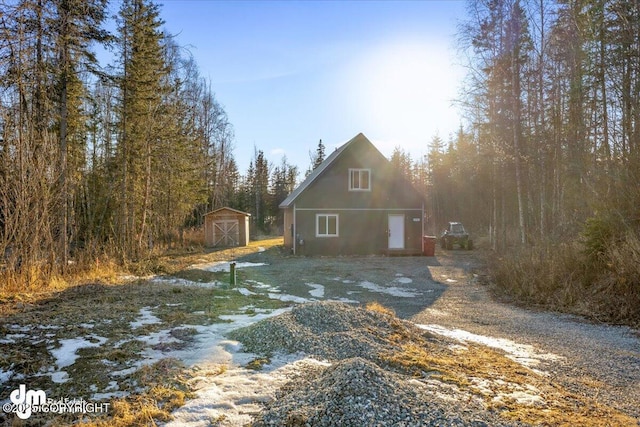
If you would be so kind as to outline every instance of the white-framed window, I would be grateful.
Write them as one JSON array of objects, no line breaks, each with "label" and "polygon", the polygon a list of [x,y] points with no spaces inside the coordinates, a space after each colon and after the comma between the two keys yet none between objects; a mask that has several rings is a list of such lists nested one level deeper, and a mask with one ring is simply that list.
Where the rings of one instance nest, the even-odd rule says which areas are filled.
[{"label": "white-framed window", "polygon": [[371,169],[349,169],[349,191],[371,191]]},{"label": "white-framed window", "polygon": [[316,214],[316,237],[338,237],[339,233],[339,218],[338,214]]}]

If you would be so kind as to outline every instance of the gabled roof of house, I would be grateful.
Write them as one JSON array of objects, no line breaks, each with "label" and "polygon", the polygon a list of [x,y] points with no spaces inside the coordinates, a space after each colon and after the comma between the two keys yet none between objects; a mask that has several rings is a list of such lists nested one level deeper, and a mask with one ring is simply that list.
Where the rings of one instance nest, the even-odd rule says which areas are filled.
[{"label": "gabled roof of house", "polygon": [[221,207],[207,213],[203,216],[208,216],[219,212],[225,210],[231,211],[239,214],[247,216],[252,216],[250,215],[252,214],[228,207]]},{"label": "gabled roof of house", "polygon": [[[366,137],[363,133],[359,133],[359,134],[332,152],[319,166],[315,168],[307,178],[297,187],[294,190],[279,206],[281,208],[286,208],[291,206],[297,197],[309,187],[347,148],[355,143],[364,139],[367,142],[375,149],[377,149]],[[380,156],[384,157],[381,153]]]}]

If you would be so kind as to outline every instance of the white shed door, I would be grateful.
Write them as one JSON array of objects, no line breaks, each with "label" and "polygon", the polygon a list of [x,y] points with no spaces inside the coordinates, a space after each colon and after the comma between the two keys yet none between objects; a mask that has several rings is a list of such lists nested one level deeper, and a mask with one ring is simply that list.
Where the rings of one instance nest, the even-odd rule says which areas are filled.
[{"label": "white shed door", "polygon": [[404,249],[405,245],[404,238],[404,215],[400,214],[388,215],[388,249]]},{"label": "white shed door", "polygon": [[238,220],[218,220],[213,223],[213,238],[214,246],[239,246],[239,231]]}]

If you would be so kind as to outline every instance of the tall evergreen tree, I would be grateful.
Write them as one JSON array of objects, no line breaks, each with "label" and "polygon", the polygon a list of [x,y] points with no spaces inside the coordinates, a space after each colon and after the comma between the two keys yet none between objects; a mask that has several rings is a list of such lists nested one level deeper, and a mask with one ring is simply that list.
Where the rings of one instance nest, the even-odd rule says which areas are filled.
[{"label": "tall evergreen tree", "polygon": [[125,0],[121,6],[119,27],[122,65],[120,134],[117,155],[117,161],[121,191],[119,200],[120,210],[118,218],[119,241],[123,255],[136,257],[141,254],[149,238],[149,221],[153,180],[152,169],[152,157],[159,140],[162,96],[168,90],[163,83],[167,70],[163,60],[162,35],[158,29],[162,24],[157,6],[149,0]]},{"label": "tall evergreen tree", "polygon": [[309,155],[311,162],[310,166],[305,175],[306,177],[321,164],[325,159],[325,147],[321,138],[315,151],[316,152],[310,152]]}]

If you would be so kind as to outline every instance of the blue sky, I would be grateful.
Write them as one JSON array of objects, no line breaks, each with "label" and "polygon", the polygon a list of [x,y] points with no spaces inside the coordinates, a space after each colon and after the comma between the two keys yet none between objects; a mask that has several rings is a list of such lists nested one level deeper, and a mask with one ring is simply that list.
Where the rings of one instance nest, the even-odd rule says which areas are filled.
[{"label": "blue sky", "polygon": [[225,108],[235,131],[235,155],[241,174],[245,172],[255,148],[262,150],[271,162],[279,163],[283,155],[303,173],[310,164],[309,155],[321,138],[329,152],[362,131],[385,155],[390,156],[395,146],[401,146],[415,159],[427,152],[429,142],[437,132],[444,140],[460,126],[459,115],[452,101],[457,97],[463,70],[456,56],[455,37],[458,21],[464,18],[465,1],[241,1],[163,0],[161,8],[166,30],[177,36],[177,42],[189,50],[198,64],[202,75],[210,79],[218,100]]}]

